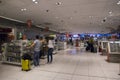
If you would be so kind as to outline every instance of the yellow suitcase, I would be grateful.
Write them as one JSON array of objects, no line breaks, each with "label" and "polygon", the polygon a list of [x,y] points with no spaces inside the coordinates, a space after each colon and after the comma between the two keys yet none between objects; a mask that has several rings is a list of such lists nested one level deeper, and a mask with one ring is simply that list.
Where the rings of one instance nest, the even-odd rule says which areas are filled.
[{"label": "yellow suitcase", "polygon": [[30,60],[23,60],[22,58],[21,62],[22,66],[22,71],[29,71],[31,68]]}]

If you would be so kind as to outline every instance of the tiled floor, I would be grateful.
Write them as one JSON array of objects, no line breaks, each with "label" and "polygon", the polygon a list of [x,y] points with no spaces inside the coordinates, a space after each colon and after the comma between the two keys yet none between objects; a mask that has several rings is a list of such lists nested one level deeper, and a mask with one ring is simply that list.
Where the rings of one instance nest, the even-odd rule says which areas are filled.
[{"label": "tiled floor", "polygon": [[109,63],[105,61],[106,57],[107,56],[100,56],[100,55],[96,53],[83,52],[78,48],[74,48],[76,49],[70,49],[63,51],[58,52],[58,54],[54,55],[54,60],[52,64],[43,64],[46,63],[46,60],[41,60],[41,66],[33,68],[32,69],[31,71],[27,72],[21,71],[21,67],[13,66],[12,65],[0,64],[0,80],[120,80],[120,76],[118,75],[119,71],[119,64],[115,63]]}]

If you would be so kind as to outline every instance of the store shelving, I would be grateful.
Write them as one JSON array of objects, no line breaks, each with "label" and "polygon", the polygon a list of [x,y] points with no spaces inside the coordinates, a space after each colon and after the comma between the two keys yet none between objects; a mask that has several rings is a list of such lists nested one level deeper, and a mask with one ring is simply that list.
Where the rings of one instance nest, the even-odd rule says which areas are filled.
[{"label": "store shelving", "polygon": [[12,64],[21,65],[21,59],[24,54],[28,54],[32,56],[30,57],[34,56],[31,54],[33,53],[33,49],[31,49],[25,48],[29,45],[29,41],[25,40],[17,40],[15,41],[14,41],[7,43],[4,44],[4,52],[2,54],[3,58],[2,56],[2,61],[3,63],[7,63]]}]

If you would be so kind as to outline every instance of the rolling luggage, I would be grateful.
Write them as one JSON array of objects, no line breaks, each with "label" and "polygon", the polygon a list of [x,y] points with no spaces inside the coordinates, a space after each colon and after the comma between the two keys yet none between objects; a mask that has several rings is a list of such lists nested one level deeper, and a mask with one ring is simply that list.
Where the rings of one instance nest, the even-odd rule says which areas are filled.
[{"label": "rolling luggage", "polygon": [[21,62],[22,66],[22,71],[29,71],[31,68],[30,60],[24,60],[23,58]]},{"label": "rolling luggage", "polygon": [[30,55],[28,54],[24,54],[22,57],[21,63],[22,65],[22,71],[27,71],[31,70],[31,63],[32,59]]}]

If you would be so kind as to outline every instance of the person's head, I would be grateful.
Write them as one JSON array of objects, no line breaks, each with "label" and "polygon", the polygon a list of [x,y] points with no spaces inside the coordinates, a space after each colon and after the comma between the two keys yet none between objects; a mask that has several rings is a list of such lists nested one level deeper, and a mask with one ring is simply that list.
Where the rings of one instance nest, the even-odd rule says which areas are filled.
[{"label": "person's head", "polygon": [[36,35],[36,39],[39,39],[39,37],[40,36]]}]

